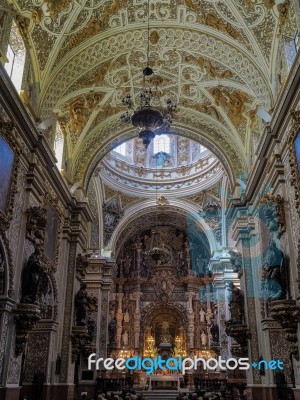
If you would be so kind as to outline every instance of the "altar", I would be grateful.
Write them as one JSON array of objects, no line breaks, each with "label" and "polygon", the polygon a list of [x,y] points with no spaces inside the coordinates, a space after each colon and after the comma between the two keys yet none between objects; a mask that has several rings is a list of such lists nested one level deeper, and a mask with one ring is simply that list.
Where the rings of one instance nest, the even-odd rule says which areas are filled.
[{"label": "altar", "polygon": [[151,375],[150,378],[149,386],[149,390],[173,390],[171,389],[180,391],[180,381],[183,381],[183,375],[181,374],[175,374],[173,375]]}]

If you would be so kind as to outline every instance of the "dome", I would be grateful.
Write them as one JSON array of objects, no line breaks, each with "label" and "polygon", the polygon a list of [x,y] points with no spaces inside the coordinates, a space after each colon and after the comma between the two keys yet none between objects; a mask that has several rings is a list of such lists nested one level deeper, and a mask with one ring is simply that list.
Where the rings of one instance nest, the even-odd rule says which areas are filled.
[{"label": "dome", "polygon": [[144,197],[153,195],[158,191],[160,195],[167,193],[169,194],[176,191],[176,197],[189,195],[200,191],[206,189],[217,182],[222,176],[223,172],[221,164],[217,158],[208,150],[200,144],[185,137],[171,134],[165,134],[156,136],[147,149],[145,148],[141,139],[136,138],[123,143],[112,150],[101,163],[101,175],[104,182],[117,189],[125,192]]}]

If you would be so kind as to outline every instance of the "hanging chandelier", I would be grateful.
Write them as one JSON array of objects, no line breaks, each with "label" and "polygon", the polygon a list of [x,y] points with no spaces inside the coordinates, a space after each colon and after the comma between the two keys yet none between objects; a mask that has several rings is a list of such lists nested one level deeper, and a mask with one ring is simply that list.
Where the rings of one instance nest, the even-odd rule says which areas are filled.
[{"label": "hanging chandelier", "polygon": [[156,264],[160,261],[163,265],[171,261],[171,256],[169,251],[166,247],[161,237],[161,234],[158,229],[158,226],[156,226],[156,230],[154,229],[152,230],[151,241],[151,246],[149,250],[144,253],[145,254],[153,260]]},{"label": "hanging chandelier", "polygon": [[160,96],[161,93],[158,88],[158,84],[162,82],[162,79],[153,79],[154,71],[149,65],[150,34],[149,23],[149,0],[148,1],[148,16],[147,45],[147,59],[146,66],[143,70],[143,87],[139,96],[139,106],[135,108],[135,98],[128,93],[122,100],[123,105],[127,107],[127,111],[121,115],[121,121],[126,123],[131,122],[134,127],[139,131],[139,138],[143,140],[143,144],[147,148],[151,141],[156,135],[168,132],[177,106],[171,99],[166,99],[166,107],[162,107],[162,102]]}]

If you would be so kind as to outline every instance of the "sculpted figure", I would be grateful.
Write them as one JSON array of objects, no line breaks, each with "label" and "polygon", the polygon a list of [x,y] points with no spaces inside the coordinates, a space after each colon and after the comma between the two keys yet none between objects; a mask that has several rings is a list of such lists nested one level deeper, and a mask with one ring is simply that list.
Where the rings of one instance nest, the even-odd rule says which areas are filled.
[{"label": "sculpted figure", "polygon": [[231,316],[232,323],[238,324],[242,324],[243,323],[244,315],[244,296],[243,292],[232,283],[231,284],[229,288],[229,289],[231,293],[231,299],[229,305]]},{"label": "sculpted figure", "polygon": [[201,309],[199,313],[200,317],[200,322],[205,322],[205,316],[206,314],[202,307],[201,308]]},{"label": "sculpted figure", "polygon": [[87,302],[88,302],[86,289],[87,287],[85,283],[82,283],[80,289],[77,293],[75,297],[75,301],[76,319],[76,325],[79,326],[85,326],[86,324],[87,310]]},{"label": "sculpted figure", "polygon": [[124,321],[125,323],[129,323],[130,320],[130,316],[128,310],[126,309],[124,316]]},{"label": "sculpted figure", "polygon": [[262,281],[263,293],[264,297],[269,298],[273,300],[277,300],[285,298],[287,294],[288,290],[287,265],[286,267],[285,258],[283,252],[277,247],[276,243],[272,240],[270,244],[269,248],[264,258],[262,277],[263,283]]},{"label": "sculpted figure", "polygon": [[30,256],[26,265],[23,270],[22,279],[22,293],[21,302],[24,303],[35,304],[37,301],[37,293],[41,276],[43,271],[42,267],[39,260],[40,251],[37,249],[35,249],[34,253]]},{"label": "sculpted figure", "polygon": [[207,336],[203,331],[201,334],[201,344],[202,346],[206,346],[207,344]]},{"label": "sculpted figure", "polygon": [[128,344],[128,333],[126,330],[122,335],[122,341],[124,346],[127,346]]}]

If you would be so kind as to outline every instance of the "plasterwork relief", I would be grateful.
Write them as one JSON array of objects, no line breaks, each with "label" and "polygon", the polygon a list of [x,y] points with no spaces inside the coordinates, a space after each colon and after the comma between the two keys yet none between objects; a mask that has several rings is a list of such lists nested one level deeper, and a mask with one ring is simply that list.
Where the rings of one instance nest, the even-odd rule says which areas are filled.
[{"label": "plasterwork relief", "polygon": [[49,350],[50,332],[31,332],[29,335],[29,339],[28,341],[25,361],[24,370],[24,382],[32,382],[35,374],[38,373],[42,373],[46,375],[49,353],[48,355]]},{"label": "plasterwork relief", "polygon": [[269,333],[270,340],[269,341],[271,345],[272,359],[280,359],[284,364],[284,374],[286,379],[288,383],[291,383],[291,367],[290,363],[289,346],[282,345],[287,341],[285,341],[283,332],[279,331],[271,330]]},{"label": "plasterwork relief", "polygon": [[93,249],[98,249],[100,245],[99,238],[99,216],[97,200],[96,189],[95,184],[96,186],[96,182],[94,179],[90,182],[87,194],[88,199],[93,215],[92,227],[90,243],[90,248]]},{"label": "plasterwork relief", "polygon": [[[285,163],[285,167],[287,178],[286,180],[287,190],[290,195],[289,197],[290,205],[290,217],[293,222],[291,225],[294,248],[298,249],[297,265],[298,277],[300,276],[300,234],[298,228],[300,224],[300,174],[298,170],[296,155],[294,147],[294,142],[296,137],[300,131],[300,110],[292,111],[292,123],[291,128],[288,139],[288,154],[289,158],[288,160],[289,164]],[[297,285],[300,289],[300,280]]]},{"label": "plasterwork relief", "polygon": [[6,353],[6,349],[8,333],[8,321],[9,315],[7,312],[3,312],[0,316],[1,320],[0,329],[1,334],[0,349],[0,378],[2,382],[3,365]]},{"label": "plasterwork relief", "polygon": [[107,352],[107,345],[108,341],[107,334],[107,327],[110,321],[108,320],[109,310],[109,290],[105,288],[102,289],[101,300],[100,321],[100,328],[99,349],[99,357],[104,357],[105,359]]},{"label": "plasterwork relief", "polygon": [[76,251],[77,245],[75,241],[70,244],[68,265],[67,274],[66,291],[69,295],[65,298],[64,321],[62,338],[61,347],[61,373],[59,377],[59,382],[62,383],[67,382],[70,356],[70,336],[71,328],[73,324],[73,316],[72,312],[73,304],[73,291],[75,271],[76,261]]},{"label": "plasterwork relief", "polygon": [[21,355],[17,357],[15,357],[11,356],[10,358],[8,372],[7,383],[10,384],[17,385],[19,384],[21,369],[22,361],[22,357]]}]

